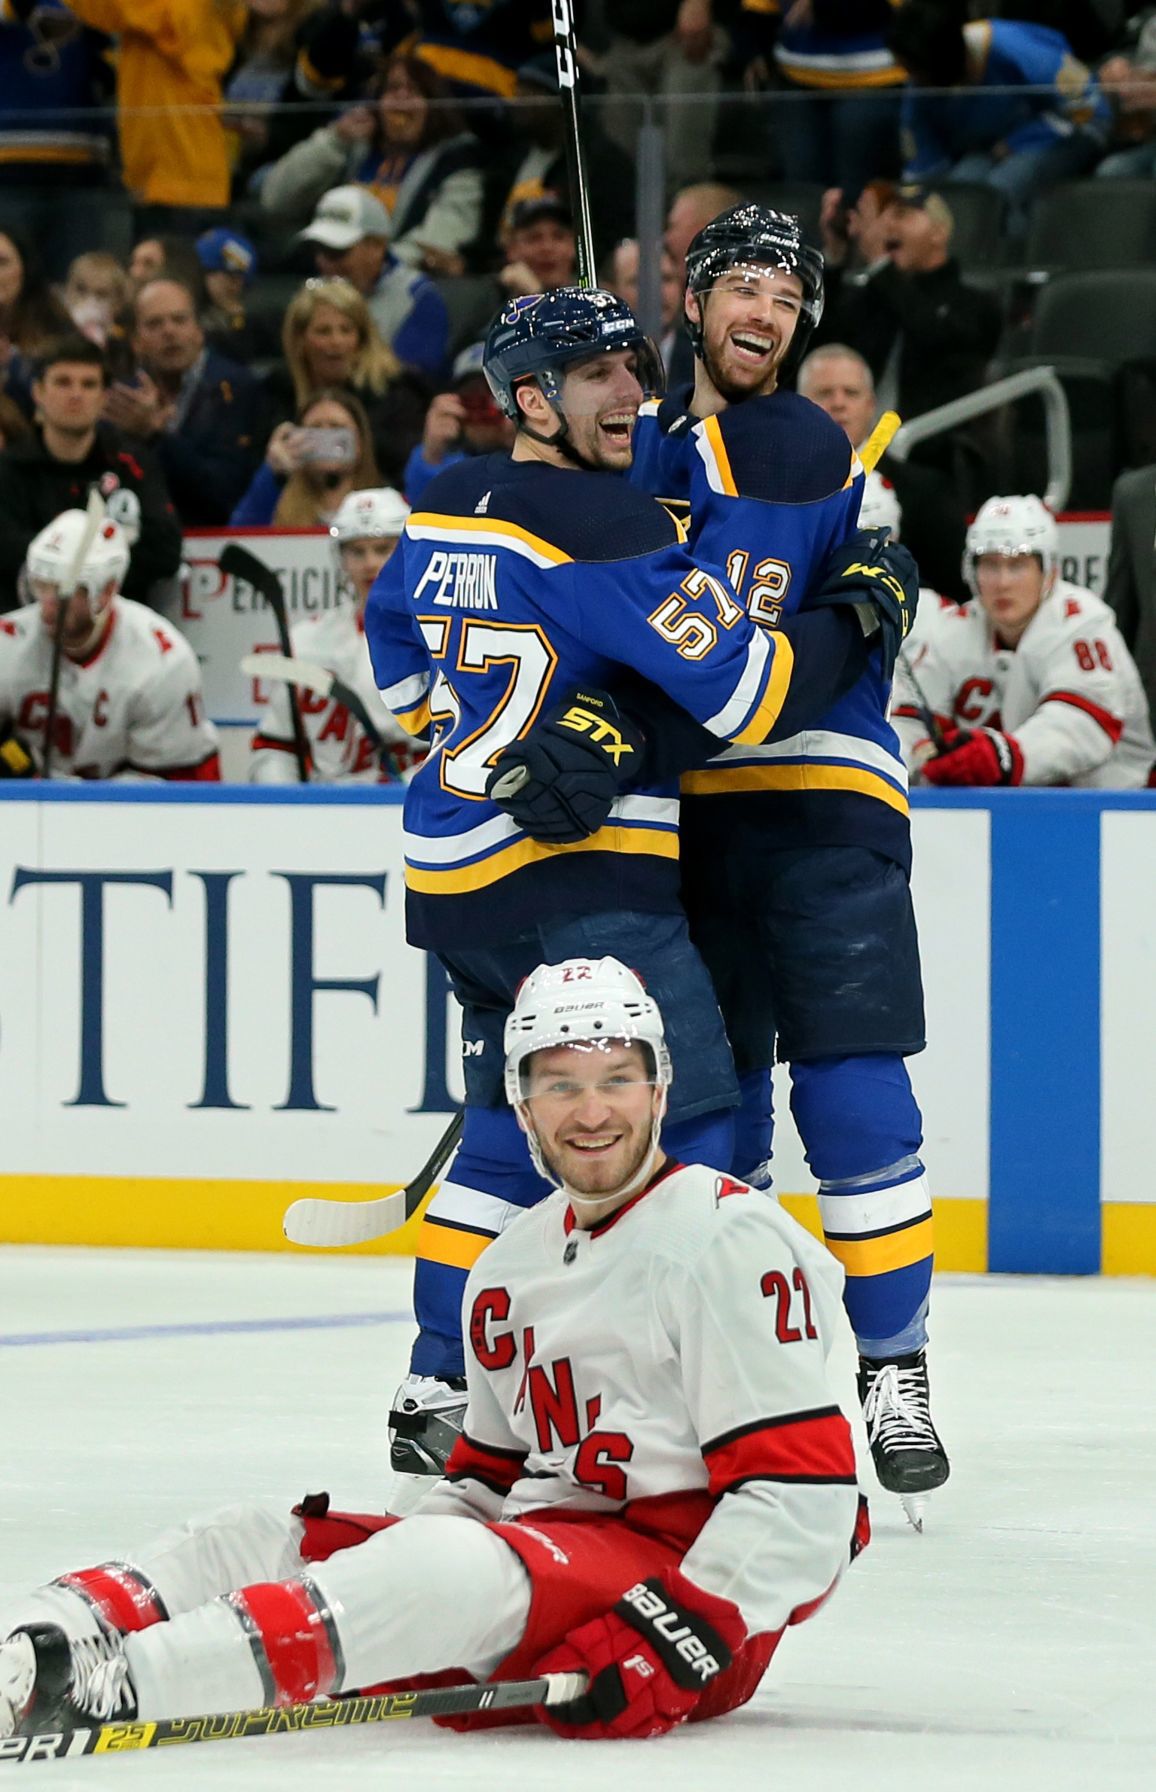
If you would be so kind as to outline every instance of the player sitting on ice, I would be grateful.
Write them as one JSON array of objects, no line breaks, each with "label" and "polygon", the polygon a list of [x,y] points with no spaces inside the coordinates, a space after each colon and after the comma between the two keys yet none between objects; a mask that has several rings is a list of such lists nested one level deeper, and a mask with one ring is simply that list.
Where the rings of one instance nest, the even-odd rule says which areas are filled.
[{"label": "player sitting on ice", "polygon": [[[200,668],[192,648],[172,626],[147,607],[118,593],[129,564],[130,548],[119,524],[74,508],[58,516],[29,543],[20,586],[29,607],[0,617],[0,777],[36,777],[43,773],[47,730],[52,719],[51,774],[96,779],[219,780],[217,732],[205,718]],[[59,642],[55,703],[53,699],[54,642]]]},{"label": "player sitting on ice", "polygon": [[658,1144],[671,1073],[660,1013],[635,974],[611,957],[538,967],[524,983],[506,1026],[505,1086],[536,1161],[557,1191],[508,1225],[472,1270],[466,1287],[468,1411],[446,1471],[415,1515],[399,1519],[333,1514],[324,1495],[308,1498],[292,1513],[234,1507],[133,1557],[64,1576],[25,1598],[0,1626],[0,1731],[41,1734],[114,1717],[160,1718],[281,1704],[455,1668],[449,1680],[579,1671],[590,1677],[587,1697],[540,1714],[568,1737],[644,1737],[732,1709],[750,1698],[786,1627],[813,1613],[868,1533],[859,1505],[851,1432],[831,1390],[825,1359],[845,1325],[839,1265],[766,1195],[704,1167],[672,1162]]},{"label": "player sitting on ice", "polygon": [[[338,698],[297,687],[296,699],[307,737],[311,781],[326,783],[372,783],[393,781],[411,773],[425,756],[426,748],[403,730],[382,701],[375,682],[365,638],[364,607],[372,585],[399,541],[410,507],[398,492],[386,486],[348,493],[335,514],[329,532],[334,548],[339,579],[354,600],[297,623],[291,633],[292,655],[304,662],[322,665],[361,698],[387,748],[385,753]],[[250,746],[249,782],[268,784],[299,782],[288,685],[271,683],[268,707]]]},{"label": "player sitting on ice", "polygon": [[974,597],[964,607],[922,608],[906,667],[900,658],[893,718],[910,771],[925,783],[942,786],[1059,785],[1099,788],[1141,788],[1150,783],[1156,753],[1143,686],[1110,607],[1091,591],[1060,578],[1056,521],[1036,495],[993,497],[983,505],[967,535],[963,573]]}]

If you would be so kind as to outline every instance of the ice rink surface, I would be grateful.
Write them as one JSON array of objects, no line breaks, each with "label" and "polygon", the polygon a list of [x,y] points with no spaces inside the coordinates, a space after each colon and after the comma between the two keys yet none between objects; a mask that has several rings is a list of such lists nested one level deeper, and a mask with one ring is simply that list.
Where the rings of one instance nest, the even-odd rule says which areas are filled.
[{"label": "ice rink surface", "polygon": [[[875,1540],[825,1611],[785,1640],[755,1702],[728,1719],[645,1744],[568,1744],[533,1730],[462,1738],[426,1723],[208,1745],[106,1760],[0,1768],[0,1785],[55,1789],[159,1787],[323,1792],[572,1792],[917,1792],[1148,1789],[1156,1778],[1156,1283],[988,1277],[940,1281],[933,1309],[935,1411],[954,1463],[951,1483],[933,1499],[924,1536],[907,1529],[896,1502],[873,1497]],[[117,1252],[3,1247],[0,1258],[0,1600],[65,1568],[126,1554],[168,1523],[244,1498],[293,1500],[325,1487],[339,1504],[372,1509],[386,1486],[385,1414],[409,1348],[407,1261]],[[854,1410],[851,1347],[839,1365],[840,1397]]]}]

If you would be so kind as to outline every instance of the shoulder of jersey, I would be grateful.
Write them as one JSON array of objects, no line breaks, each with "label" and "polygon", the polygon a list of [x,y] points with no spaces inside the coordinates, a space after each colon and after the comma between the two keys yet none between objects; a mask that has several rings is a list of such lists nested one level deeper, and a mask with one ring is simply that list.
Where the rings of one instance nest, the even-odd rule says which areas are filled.
[{"label": "shoulder of jersey", "polygon": [[117,631],[123,639],[141,643],[141,647],[149,649],[158,659],[172,663],[193,655],[193,649],[183,634],[165,618],[149,607],[137,601],[118,595],[116,601],[118,612]]},{"label": "shoulder of jersey", "polygon": [[500,537],[502,523],[511,524],[552,548],[565,560],[601,563],[640,556],[678,543],[678,529],[655,499],[639,491],[618,475],[548,467],[542,463],[513,463],[506,456],[492,455],[459,462],[432,481],[406,526],[411,534],[424,518],[435,515],[452,531],[452,519],[462,518],[462,533],[475,547],[486,532]]},{"label": "shoulder of jersey", "polygon": [[1062,580],[1058,583],[1042,613],[1048,617],[1051,630],[1066,633],[1079,631],[1091,625],[1099,627],[1116,625],[1115,613],[1103,598],[1090,590]]},{"label": "shoulder of jersey", "polygon": [[781,1210],[770,1196],[738,1180],[699,1164],[681,1167],[648,1197],[648,1246],[657,1257],[689,1268],[706,1260],[715,1252],[746,1251],[751,1240],[782,1233]]},{"label": "shoulder of jersey", "polygon": [[819,406],[793,392],[785,391],[739,403],[698,424],[694,431],[699,453],[707,465],[713,461],[719,475],[719,488],[737,496],[784,504],[817,503],[846,489],[858,465],[843,431]]}]

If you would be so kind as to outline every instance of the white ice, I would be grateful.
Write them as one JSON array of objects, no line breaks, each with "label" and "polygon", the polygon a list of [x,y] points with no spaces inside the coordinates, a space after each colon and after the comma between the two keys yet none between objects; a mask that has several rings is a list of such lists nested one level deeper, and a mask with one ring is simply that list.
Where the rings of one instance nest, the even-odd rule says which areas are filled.
[{"label": "white ice", "polygon": [[[1104,1792],[1156,1784],[1156,1284],[1121,1280],[942,1279],[932,1308],[935,1409],[954,1463],[951,1483],[933,1499],[922,1538],[907,1528],[895,1503],[874,1494],[875,1541],[822,1614],[786,1639],[755,1702],[733,1717],[646,1744],[567,1744],[535,1730],[462,1738],[425,1723],[311,1736],[287,1736],[32,1768],[45,1792],[121,1787],[416,1792],[591,1792],[733,1792],[954,1792],[955,1788]],[[409,1264],[395,1260],[51,1250],[0,1248],[0,1599],[64,1569],[126,1552],[169,1522],[245,1497],[285,1499],[327,1487],[338,1504],[374,1509],[385,1487],[385,1412],[407,1356]],[[152,1335],[150,1327],[255,1321],[251,1330]],[[841,1397],[853,1409],[851,1350],[839,1365]],[[59,1332],[93,1334],[81,1341],[47,1341]],[[329,1324],[261,1329],[313,1317]]]}]

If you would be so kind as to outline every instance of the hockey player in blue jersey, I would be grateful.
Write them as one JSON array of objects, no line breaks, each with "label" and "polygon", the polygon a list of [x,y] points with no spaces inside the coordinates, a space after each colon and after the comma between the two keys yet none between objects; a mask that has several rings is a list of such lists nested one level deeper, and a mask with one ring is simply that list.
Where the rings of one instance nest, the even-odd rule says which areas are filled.
[{"label": "hockey player in blue jersey", "polygon": [[[770,1066],[776,1054],[790,1065],[792,1111],[815,1176],[826,1240],[847,1271],[845,1299],[860,1351],[860,1391],[878,1475],[919,1524],[926,1493],[947,1478],[948,1462],[930,1416],[925,1347],[932,1255],[931,1203],[921,1153],[922,1123],[903,1058],[925,1044],[917,936],[909,893],[910,838],[905,767],[889,722],[890,668],[875,657],[827,713],[793,737],[735,744],[682,779],[682,888],[693,938],[708,965],[725,1018],[744,1095],[733,1172],[749,1180],[770,1157]],[[688,251],[685,311],[696,354],[695,387],[643,406],[634,432],[632,481],[689,513],[693,552],[722,564],[753,620],[774,631],[798,613],[831,549],[855,529],[862,487],[861,469],[843,434],[820,409],[778,383],[783,368],[796,364],[823,308],[822,262],[793,218],[750,204],[723,214],[700,232]]]},{"label": "hockey player in blue jersey", "polygon": [[[689,552],[666,510],[613,474],[629,466],[631,433],[644,389],[660,380],[655,354],[626,306],[609,294],[568,289],[511,303],[490,332],[484,368],[500,405],[518,424],[513,452],[468,459],[431,483],[368,600],[365,628],[379,686],[398,719],[414,732],[433,721],[434,747],[407,790],[404,818],[408,939],[438,954],[464,1010],[466,1115],[460,1154],[423,1221],[414,1283],[419,1336],[391,1418],[395,1469],[438,1473],[463,1405],[460,1303],[466,1274],[491,1237],[548,1191],[533,1169],[502,1093],[502,1029],[519,981],[539,961],[613,952],[638,971],[665,1012],[676,1073],[664,1137],[674,1156],[728,1166],[739,1093],[714,990],[688,935],[679,896],[677,783],[646,763],[646,741],[599,691],[624,666],[645,675],[719,745],[755,743],[799,728],[868,663],[867,629],[898,639],[894,597],[840,586],[830,607],[796,619],[774,635],[754,626],[719,565]],[[498,807],[489,793],[495,759],[540,720],[543,752],[577,752],[579,770],[565,782],[566,827],[543,845]],[[605,812],[604,787],[629,779],[632,788]]]},{"label": "hockey player in blue jersey", "polygon": [[[733,748],[683,782],[684,892],[693,935],[711,971],[747,1093],[759,1090],[775,1049],[790,1066],[792,1112],[817,1179],[824,1232],[847,1273],[845,1300],[860,1349],[860,1390],[878,1474],[918,1521],[924,1495],[947,1478],[948,1462],[931,1420],[925,1350],[932,1253],[931,1202],[920,1154],[922,1125],[903,1058],[925,1044],[917,936],[909,893],[910,835],[904,766],[887,715],[890,686],[875,660],[816,727],[789,740]],[[780,370],[797,362],[822,309],[822,264],[793,219],[750,205],[720,216],[703,230],[688,251],[685,311],[697,358],[694,391],[645,408],[635,432],[634,478],[647,489],[689,498],[694,552],[722,558],[751,615],[773,628],[803,600],[832,534],[854,527],[860,484],[841,433],[818,408],[779,385]],[[751,1173],[771,1140],[769,1106],[757,1135],[740,1136],[736,1173]]]}]

